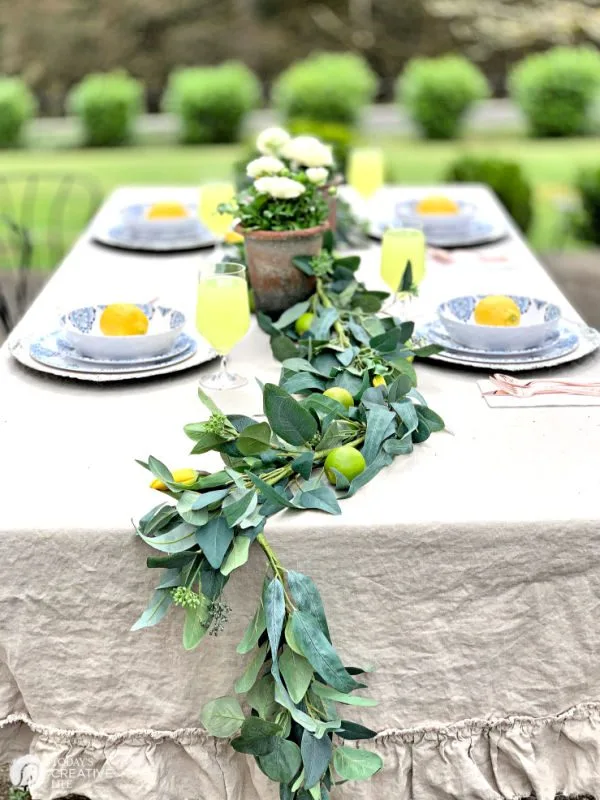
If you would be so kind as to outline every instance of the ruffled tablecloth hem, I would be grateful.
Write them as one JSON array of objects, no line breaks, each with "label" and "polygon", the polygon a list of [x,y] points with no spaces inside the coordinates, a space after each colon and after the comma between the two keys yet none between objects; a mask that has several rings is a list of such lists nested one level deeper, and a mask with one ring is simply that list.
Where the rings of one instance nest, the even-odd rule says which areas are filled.
[{"label": "ruffled tablecloth hem", "polygon": [[[335,797],[356,800],[423,800],[513,800],[534,795],[540,800],[553,800],[558,793],[570,797],[587,794],[600,799],[600,703],[583,703],[557,715],[544,717],[511,716],[497,719],[471,719],[444,726],[386,730],[364,745],[384,757],[385,768],[369,782],[345,784],[337,789]],[[252,760],[234,752],[227,741],[215,739],[199,728],[168,730],[141,729],[110,733],[62,729],[37,724],[24,714],[13,714],[0,721],[0,757],[14,756],[14,735],[24,742],[23,732],[29,732],[29,752],[39,760],[39,778],[31,789],[32,800],[54,800],[70,793],[82,794],[93,800],[124,800],[136,797],[148,800],[276,800],[279,792],[263,777]]]}]

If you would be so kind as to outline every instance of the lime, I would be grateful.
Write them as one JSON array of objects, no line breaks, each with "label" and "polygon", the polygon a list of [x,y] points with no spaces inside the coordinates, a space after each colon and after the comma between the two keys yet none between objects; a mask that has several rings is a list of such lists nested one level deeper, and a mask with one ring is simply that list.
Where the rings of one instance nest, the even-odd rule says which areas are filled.
[{"label": "lime", "polygon": [[296,333],[300,336],[307,332],[310,328],[314,318],[314,314],[310,312],[306,312],[297,319],[295,323],[295,327]]},{"label": "lime", "polygon": [[354,406],[354,399],[348,390],[342,387],[334,386],[324,391],[323,395],[328,397],[338,402],[347,409]]},{"label": "lime", "polygon": [[373,388],[374,387],[386,386],[386,382],[384,377],[380,375],[375,375],[375,376],[372,381]]},{"label": "lime", "polygon": [[342,474],[347,480],[351,481],[365,470],[366,464],[364,457],[357,449],[350,445],[345,445],[332,450],[328,455],[324,463],[325,473],[330,483],[335,485],[336,481],[333,469]]}]

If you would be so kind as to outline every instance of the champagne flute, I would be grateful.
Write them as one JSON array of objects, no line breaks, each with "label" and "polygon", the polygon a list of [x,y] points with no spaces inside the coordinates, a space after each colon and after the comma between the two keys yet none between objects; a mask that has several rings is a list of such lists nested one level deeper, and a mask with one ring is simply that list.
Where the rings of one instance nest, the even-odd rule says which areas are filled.
[{"label": "champagne flute", "polygon": [[400,302],[403,314],[407,314],[412,300],[425,275],[426,242],[423,230],[416,228],[389,228],[384,233],[382,241],[380,273],[383,280],[392,291],[394,299],[392,304]]},{"label": "champagne flute", "polygon": [[372,197],[384,184],[384,165],[383,150],[376,148],[358,148],[351,151],[348,162],[347,175],[348,183],[365,199]]},{"label": "champagne flute", "polygon": [[217,236],[222,237],[231,229],[234,218],[231,214],[220,214],[217,209],[221,203],[229,203],[233,201],[235,197],[235,187],[230,183],[222,182],[206,183],[200,188],[199,209],[199,215],[201,220],[210,231]]},{"label": "champagne flute", "polygon": [[200,385],[205,388],[219,390],[237,388],[246,384],[247,380],[241,376],[230,373],[227,368],[227,357],[234,345],[242,339],[249,329],[250,317],[246,271],[245,267],[238,263],[223,262],[201,267],[198,282],[196,325],[198,331],[218,353],[221,358],[220,370],[200,380]]}]

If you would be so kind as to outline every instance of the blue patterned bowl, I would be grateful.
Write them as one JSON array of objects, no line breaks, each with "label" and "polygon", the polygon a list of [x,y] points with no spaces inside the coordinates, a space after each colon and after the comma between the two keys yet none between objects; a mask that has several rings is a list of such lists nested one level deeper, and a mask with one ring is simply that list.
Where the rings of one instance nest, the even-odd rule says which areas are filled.
[{"label": "blue patterned bowl", "polygon": [[518,326],[490,326],[477,324],[474,319],[474,309],[479,301],[487,295],[470,295],[451,299],[438,307],[438,315],[449,335],[457,343],[472,349],[504,351],[522,350],[538,346],[556,333],[561,317],[561,313],[559,307],[546,301],[523,296],[508,295],[518,305],[521,312],[521,318]]},{"label": "blue patterned bowl", "polygon": [[146,357],[150,358],[168,352],[172,347],[185,326],[185,317],[179,310],[152,304],[136,304],[148,318],[149,324],[147,333],[143,335],[119,336],[107,336],[100,331],[99,321],[106,304],[76,308],[63,315],[60,320],[63,337],[82,355],[101,360],[121,360]]}]

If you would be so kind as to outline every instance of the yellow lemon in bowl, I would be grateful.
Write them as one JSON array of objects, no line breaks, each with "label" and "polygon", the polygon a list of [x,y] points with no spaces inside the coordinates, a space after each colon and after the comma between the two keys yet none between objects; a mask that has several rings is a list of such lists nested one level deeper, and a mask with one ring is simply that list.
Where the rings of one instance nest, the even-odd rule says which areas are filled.
[{"label": "yellow lemon in bowl", "polygon": [[460,209],[456,202],[445,196],[439,196],[429,196],[423,199],[417,204],[416,209],[418,213],[423,215],[432,214],[439,214],[454,215],[459,213]]},{"label": "yellow lemon in bowl", "polygon": [[508,296],[496,295],[490,295],[479,300],[474,309],[474,320],[476,324],[490,326],[518,326],[521,318],[521,313],[519,308],[515,301]]},{"label": "yellow lemon in bowl", "polygon": [[100,329],[105,336],[125,336],[144,335],[148,332],[149,321],[147,317],[141,309],[133,304],[121,303],[116,303],[106,306],[101,315],[99,322]]},{"label": "yellow lemon in bowl", "polygon": [[150,220],[178,219],[187,217],[189,214],[185,207],[182,204],[173,202],[159,202],[152,205],[148,210],[145,217]]}]

